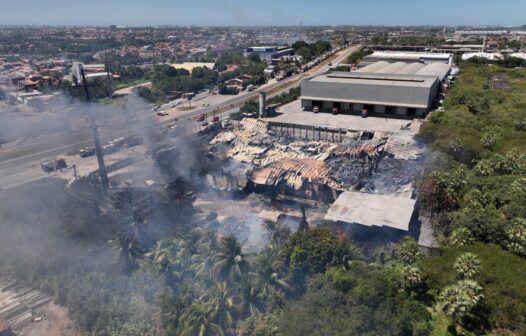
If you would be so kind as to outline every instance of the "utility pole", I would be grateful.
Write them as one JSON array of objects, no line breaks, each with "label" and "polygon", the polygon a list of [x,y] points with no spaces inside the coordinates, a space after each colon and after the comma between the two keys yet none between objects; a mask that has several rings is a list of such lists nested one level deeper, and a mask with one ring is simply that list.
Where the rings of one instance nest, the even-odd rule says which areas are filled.
[{"label": "utility pole", "polygon": [[111,99],[113,95],[112,88],[112,80],[110,76],[110,69],[108,61],[108,57],[107,50],[105,52],[105,65],[107,84],[108,94]]},{"label": "utility pole", "polygon": [[95,118],[93,112],[89,106],[90,101],[90,97],[87,83],[85,77],[84,71],[82,67],[81,74],[86,98],[88,105],[88,114],[90,119],[92,132],[93,137],[94,141],[99,168],[99,173],[102,189],[105,193],[109,188],[109,182],[105,165],[104,160],[102,148],[96,124]]}]

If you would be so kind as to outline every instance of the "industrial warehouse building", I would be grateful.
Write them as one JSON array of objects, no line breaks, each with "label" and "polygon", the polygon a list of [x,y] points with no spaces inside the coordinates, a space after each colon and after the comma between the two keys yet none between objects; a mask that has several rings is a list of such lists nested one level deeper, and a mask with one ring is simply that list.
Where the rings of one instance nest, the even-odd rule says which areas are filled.
[{"label": "industrial warehouse building", "polygon": [[448,53],[415,52],[408,52],[386,51],[375,51],[370,55],[365,56],[362,63],[371,63],[380,61],[395,62],[417,62],[427,64],[439,62],[440,63],[451,64],[453,59],[452,54]]},{"label": "industrial warehouse building", "polygon": [[290,55],[294,54],[294,50],[289,46],[259,46],[257,47],[252,47],[246,48],[244,52],[244,56],[247,57],[252,54],[257,54],[261,60],[265,61],[269,61],[279,58],[283,56]]},{"label": "industrial warehouse building", "polygon": [[425,116],[430,109],[434,106],[438,99],[442,84],[446,79],[452,67],[448,64],[438,62],[425,65],[419,62],[409,63],[402,62],[390,63],[381,61],[369,65],[352,72],[334,72],[328,73],[304,80],[301,84],[301,95],[302,109],[312,111],[315,106],[322,112],[330,112],[335,108],[340,113],[359,114],[365,111],[368,116],[387,116],[411,118]]}]

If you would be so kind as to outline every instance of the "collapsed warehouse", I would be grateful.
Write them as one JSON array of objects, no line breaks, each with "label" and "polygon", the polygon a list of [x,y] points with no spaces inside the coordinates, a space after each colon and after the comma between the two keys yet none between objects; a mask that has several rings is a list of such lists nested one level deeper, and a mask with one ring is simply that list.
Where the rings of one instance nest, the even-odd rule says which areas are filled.
[{"label": "collapsed warehouse", "polygon": [[[194,230],[213,230],[219,235],[234,234],[253,251],[262,246],[263,225],[266,220],[278,221],[285,214],[294,220],[287,227],[294,228],[302,218],[301,207],[306,204],[308,221],[314,226],[327,221],[366,225],[358,222],[368,214],[353,214],[356,208],[341,203],[348,200],[344,193],[351,191],[373,195],[389,195],[393,197],[413,198],[413,183],[423,148],[418,145],[411,133],[378,131],[372,132],[288,124],[247,118],[225,128],[211,127],[197,136],[181,131],[166,138],[135,149],[128,165],[120,167],[121,160],[107,167],[119,166],[110,175],[111,187],[108,202],[98,198],[89,187],[81,188],[88,181],[97,182],[97,171],[93,172],[78,181],[69,192],[103,206],[102,213],[127,212],[125,222],[139,224],[129,230],[128,235],[137,236],[136,230],[141,230],[141,245],[147,246],[174,229],[172,217],[190,224]],[[386,218],[377,225],[393,226],[396,221],[396,229],[406,231],[408,226],[399,221]],[[403,218],[411,217],[415,204],[411,202],[400,202],[406,207]],[[358,210],[363,212],[366,207],[362,205]]]},{"label": "collapsed warehouse", "polygon": [[[264,194],[274,199],[299,199],[331,204],[338,200],[341,194],[348,191],[357,191],[371,195],[382,194],[409,199],[413,197],[413,182],[418,168],[419,160],[424,148],[418,144],[411,134],[400,133],[355,131],[276,123],[253,119],[244,119],[238,125],[218,133],[210,142],[212,155],[223,163],[220,168],[207,173],[206,182],[216,190],[254,192]],[[411,207],[408,211],[413,212],[414,202],[404,202]],[[407,226],[398,225],[398,229],[407,230]],[[354,223],[351,216],[349,222]]]}]

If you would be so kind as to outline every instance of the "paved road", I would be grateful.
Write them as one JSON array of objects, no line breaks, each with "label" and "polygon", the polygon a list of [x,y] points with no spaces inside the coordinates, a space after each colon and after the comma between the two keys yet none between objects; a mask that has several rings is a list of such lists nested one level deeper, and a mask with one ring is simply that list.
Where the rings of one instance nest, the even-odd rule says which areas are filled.
[{"label": "paved road", "polygon": [[[73,132],[62,132],[36,139],[29,139],[25,144],[6,146],[0,149],[0,190],[20,184],[24,181],[33,180],[44,175],[39,170],[39,164],[44,160],[58,156],[92,145],[91,132],[87,129],[83,129]],[[219,116],[225,116],[239,109],[241,105],[250,100],[256,99],[261,91],[267,92],[269,98],[287,91],[299,85],[303,79],[325,72],[330,70],[329,61],[336,65],[359,47],[353,46],[339,52],[326,60],[316,67],[304,73],[289,77],[283,80],[245,94],[236,96],[217,105],[194,110],[178,115],[179,119],[193,118],[201,114],[211,115],[216,112]],[[144,126],[140,121],[134,122],[127,120],[122,120],[118,130],[112,130],[111,134],[102,130],[100,135],[103,142],[123,136],[144,134]],[[162,126],[173,125],[174,119],[172,118],[158,122]]]}]

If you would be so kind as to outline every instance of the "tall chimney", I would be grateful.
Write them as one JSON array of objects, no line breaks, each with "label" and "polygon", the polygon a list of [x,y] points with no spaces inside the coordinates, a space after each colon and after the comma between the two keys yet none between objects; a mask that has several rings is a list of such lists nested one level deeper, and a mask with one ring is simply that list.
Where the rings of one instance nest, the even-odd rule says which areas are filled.
[{"label": "tall chimney", "polygon": [[259,116],[261,117],[265,117],[266,115],[266,93],[264,92],[260,92],[259,97]]}]

